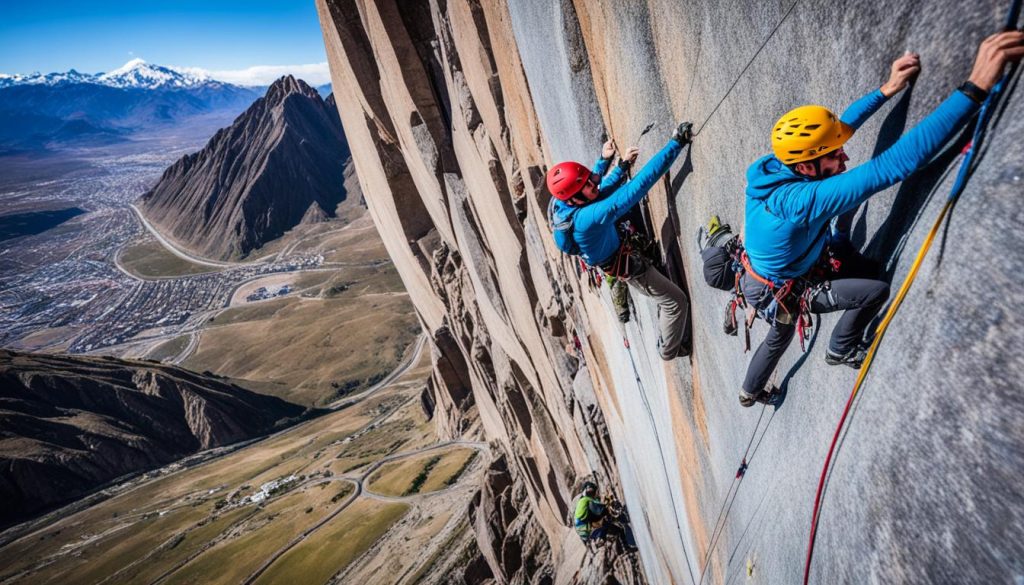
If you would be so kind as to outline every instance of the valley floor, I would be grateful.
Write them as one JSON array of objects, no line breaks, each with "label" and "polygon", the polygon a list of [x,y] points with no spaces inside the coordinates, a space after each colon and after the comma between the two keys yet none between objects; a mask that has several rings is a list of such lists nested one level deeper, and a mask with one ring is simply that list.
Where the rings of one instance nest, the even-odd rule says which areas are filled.
[{"label": "valley floor", "polygon": [[411,583],[443,565],[444,559],[470,546],[466,501],[477,485],[487,459],[487,444],[467,441],[439,443],[418,402],[431,362],[420,340],[392,378],[340,405],[336,411],[240,448],[227,448],[195,465],[180,462],[105,491],[108,498],[81,509],[75,505],[0,535],[0,583],[328,583],[386,570],[395,583]]}]

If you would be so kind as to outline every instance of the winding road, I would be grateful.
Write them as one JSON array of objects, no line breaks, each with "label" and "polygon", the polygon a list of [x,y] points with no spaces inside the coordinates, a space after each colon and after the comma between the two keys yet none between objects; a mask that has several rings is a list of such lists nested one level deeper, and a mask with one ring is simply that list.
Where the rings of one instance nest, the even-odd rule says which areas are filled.
[{"label": "winding road", "polygon": [[[220,268],[242,266],[253,263],[234,263],[210,260],[193,255],[175,245],[162,235],[159,231],[155,229],[134,204],[129,204],[129,206],[134,212],[142,224],[169,252],[182,259],[196,264]],[[266,259],[254,262],[254,263],[262,262]]]}]

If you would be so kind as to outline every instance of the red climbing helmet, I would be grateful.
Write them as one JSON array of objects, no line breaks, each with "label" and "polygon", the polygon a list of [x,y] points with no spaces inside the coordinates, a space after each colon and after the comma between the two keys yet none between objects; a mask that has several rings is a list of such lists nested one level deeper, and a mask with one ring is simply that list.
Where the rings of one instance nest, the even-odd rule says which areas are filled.
[{"label": "red climbing helmet", "polygon": [[580,163],[570,161],[560,163],[554,166],[548,171],[546,179],[548,189],[555,198],[563,201],[567,201],[583,189],[590,177],[591,171]]}]

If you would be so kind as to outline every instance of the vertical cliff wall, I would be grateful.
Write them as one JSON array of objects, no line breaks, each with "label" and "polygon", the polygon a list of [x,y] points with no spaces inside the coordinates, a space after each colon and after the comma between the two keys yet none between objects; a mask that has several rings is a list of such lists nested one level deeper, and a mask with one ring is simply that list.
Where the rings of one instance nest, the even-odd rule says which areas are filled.
[{"label": "vertical cliff wall", "polygon": [[[369,208],[432,339],[435,369],[425,404],[432,405],[442,435],[483,433],[500,453],[473,507],[481,554],[498,582],[698,582],[799,583],[818,473],[855,372],[824,365],[822,346],[837,317],[825,316],[807,355],[794,343],[774,379],[788,390],[780,408],[741,409],[735,397],[748,361],[741,342],[719,331],[726,295],[703,286],[692,234],[711,212],[741,228],[745,168],[769,148],[767,133],[779,114],[796,105],[817,102],[837,110],[884,82],[890,62],[908,49],[921,53],[924,70],[915,85],[866,123],[846,148],[854,164],[869,158],[926,115],[967,76],[978,41],[998,27],[1006,7],[1003,1],[901,0],[822,1],[528,0],[317,0],[339,109]],[[884,343],[859,402],[827,488],[812,578],[816,582],[1012,582],[1023,574],[1022,493],[1013,475],[1024,463],[1018,378],[1022,364],[1021,269],[1022,93],[1010,93],[969,187]],[[650,198],[654,229],[674,275],[691,291],[695,350],[692,359],[663,364],[656,354],[655,306],[635,298],[636,318],[623,330],[615,319],[606,288],[592,291],[552,245],[544,216],[543,172],[552,161],[595,159],[605,133],[625,146],[639,139],[643,164],[681,118],[695,121],[701,133]],[[854,241],[901,279],[950,186],[962,140],[915,178],[870,200],[854,220]],[[639,560],[587,553],[564,523],[575,485],[591,473],[625,498],[640,544]],[[741,482],[734,478],[745,453],[749,469]],[[756,324],[752,342],[759,343],[766,326]]]}]

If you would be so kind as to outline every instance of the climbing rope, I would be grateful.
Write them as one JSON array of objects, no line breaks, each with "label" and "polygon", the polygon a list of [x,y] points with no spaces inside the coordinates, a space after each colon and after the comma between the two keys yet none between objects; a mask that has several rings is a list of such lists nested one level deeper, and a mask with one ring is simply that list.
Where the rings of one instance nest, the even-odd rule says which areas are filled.
[{"label": "climbing rope", "polygon": [[728,97],[749,68],[774,36],[781,26],[788,18],[800,1],[801,0],[794,0],[783,16],[744,67],[726,92],[700,126],[694,133],[694,136],[698,136],[711,118],[716,114],[720,107]]},{"label": "climbing rope", "polygon": [[[756,437],[768,405],[763,403],[759,416],[742,457],[741,462],[730,485],[718,514],[709,544],[703,560],[700,577],[696,585],[702,585],[713,553],[720,537],[723,534],[728,515],[739,491],[739,485],[742,481],[748,468],[748,456],[752,457],[750,451]],[[762,440],[776,412],[775,410],[765,426],[764,431],[761,435]]]},{"label": "climbing rope", "polygon": [[661,466],[672,503],[673,516],[676,526],[682,550],[690,578],[691,583],[695,583],[693,571],[686,549],[685,543],[682,539],[682,528],[679,522],[677,510],[679,509],[676,502],[675,494],[668,475],[668,465],[665,459],[664,450],[657,430],[657,426],[636,364],[633,356],[627,334],[623,333],[623,343],[629,357],[635,379],[640,391],[640,395],[647,411],[648,415],[658,448],[658,452],[662,462]]},{"label": "climbing rope", "polygon": [[[840,437],[854,401],[858,394],[869,371],[881,341],[894,317],[904,301],[933,242],[948,213],[964,190],[968,179],[973,169],[974,157],[984,139],[992,109],[1011,74],[1007,72],[996,84],[983,104],[978,117],[971,141],[964,149],[962,162],[950,193],[937,218],[921,246],[894,300],[876,329],[875,337],[870,347],[845,406],[832,439],[818,483],[813,511],[803,579],[804,585],[808,584],[826,480],[830,471],[830,465]],[[1012,0],[1004,30],[1014,30],[1020,13],[1022,0]]]},{"label": "climbing rope", "polygon": [[[682,537],[683,531],[676,513],[678,509],[674,492],[671,488],[671,484],[668,475],[668,467],[665,457],[660,437],[657,432],[657,428],[651,407],[649,403],[643,383],[633,356],[627,334],[623,332],[623,343],[629,357],[635,380],[638,386],[642,400],[648,415],[658,448],[658,452],[662,462],[661,466],[672,502],[673,513],[677,534],[680,539],[681,548],[690,578],[691,584],[695,583],[693,571]],[[578,303],[573,303],[573,311],[577,326],[583,323],[582,315]],[[584,335],[583,337],[589,346],[589,339]],[[642,510],[646,519],[646,511]]]}]

